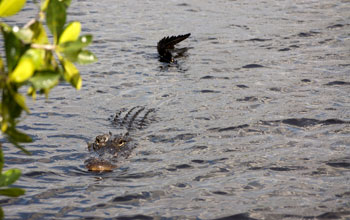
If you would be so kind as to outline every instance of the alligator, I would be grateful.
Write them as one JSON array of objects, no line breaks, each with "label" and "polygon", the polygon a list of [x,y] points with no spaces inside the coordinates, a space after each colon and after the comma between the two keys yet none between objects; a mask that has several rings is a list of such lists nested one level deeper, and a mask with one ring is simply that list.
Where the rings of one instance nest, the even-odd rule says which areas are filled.
[{"label": "alligator", "polygon": [[174,58],[171,52],[175,49],[175,45],[180,42],[188,38],[191,34],[190,33],[183,35],[173,36],[169,37],[169,36],[163,38],[158,42],[157,47],[158,52],[160,57],[160,61],[162,62],[171,63],[175,63]]},{"label": "alligator", "polygon": [[100,172],[112,171],[113,169],[117,168],[119,163],[126,159],[131,155],[132,151],[137,145],[132,139],[129,134],[131,132],[138,129],[143,129],[152,121],[149,115],[155,111],[155,109],[146,109],[145,107],[137,106],[128,110],[124,108],[118,111],[115,115],[112,120],[112,124],[117,128],[126,128],[127,130],[125,133],[114,135],[111,132],[104,134],[96,136],[94,143],[88,143],[88,151],[93,155],[84,162],[86,167],[89,171]]}]

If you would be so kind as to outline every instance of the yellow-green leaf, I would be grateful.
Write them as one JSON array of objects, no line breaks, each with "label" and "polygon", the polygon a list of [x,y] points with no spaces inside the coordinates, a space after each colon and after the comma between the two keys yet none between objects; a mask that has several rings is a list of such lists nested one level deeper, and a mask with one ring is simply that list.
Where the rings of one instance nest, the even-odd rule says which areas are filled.
[{"label": "yellow-green leaf", "polygon": [[92,41],[92,35],[84,35],[82,36],[81,36],[74,41],[71,41],[63,43],[60,44],[58,49],[59,49],[60,52],[71,52],[75,51],[76,52],[89,45]]},{"label": "yellow-green leaf", "polygon": [[83,50],[81,51],[80,51],[77,58],[78,58],[77,60],[79,64],[87,64],[92,63],[97,61],[97,59],[95,55],[91,52],[87,50]]},{"label": "yellow-green leaf", "polygon": [[13,95],[14,99],[18,105],[28,113],[30,113],[30,112],[27,106],[26,105],[25,101],[25,97],[22,95],[18,93],[16,93]]},{"label": "yellow-green leaf", "polygon": [[9,169],[0,175],[0,187],[8,186],[12,184],[17,180],[18,180],[21,175],[21,171],[18,169]]},{"label": "yellow-green leaf", "polygon": [[10,82],[21,83],[25,81],[33,75],[34,71],[34,64],[31,58],[27,57],[28,56],[23,56],[20,60],[18,64],[12,73],[10,73],[9,78]]},{"label": "yellow-green leaf", "polygon": [[34,35],[32,39],[32,42],[35,43],[44,44],[48,44],[49,42],[45,29],[42,23],[38,21],[35,21],[30,27],[31,30],[33,31]]},{"label": "yellow-green leaf", "polygon": [[4,213],[2,207],[0,207],[0,219],[4,219]]},{"label": "yellow-green leaf", "polygon": [[47,8],[48,4],[50,0],[46,0],[42,1],[41,7],[41,11],[45,11]]},{"label": "yellow-green leaf", "polygon": [[67,60],[64,60],[63,63],[65,71],[64,75],[66,80],[69,81],[70,81],[70,80],[74,75],[79,74],[79,72],[77,68],[76,68],[74,64]]},{"label": "yellow-green leaf", "polygon": [[7,188],[5,189],[0,189],[0,195],[2,195],[12,197],[17,197],[21,195],[25,194],[25,190],[24,190],[20,188]]},{"label": "yellow-green leaf", "polygon": [[17,38],[13,31],[11,27],[3,23],[2,27],[2,31],[4,39],[4,46],[6,55],[7,65],[7,71],[12,72],[19,61],[20,57],[24,51],[25,50],[24,46],[18,37]]},{"label": "yellow-green leaf", "polygon": [[0,173],[2,173],[4,164],[4,155],[2,150],[2,146],[0,143]]},{"label": "yellow-green leaf", "polygon": [[59,40],[59,44],[61,44],[70,41],[76,41],[78,38],[80,34],[81,30],[81,26],[80,22],[71,22],[65,29],[61,35]]},{"label": "yellow-green leaf", "polygon": [[11,16],[15,14],[22,9],[26,2],[26,0],[2,0],[0,4],[0,17],[4,17]]},{"label": "yellow-green leaf", "polygon": [[37,49],[31,48],[25,52],[24,57],[32,58],[31,59],[33,62],[35,70],[36,69],[38,69],[44,65],[45,59],[45,50],[41,49]]},{"label": "yellow-green leaf", "polygon": [[0,56],[0,73],[3,73],[4,71],[4,65],[2,60]]},{"label": "yellow-green leaf", "polygon": [[20,28],[20,29],[16,26],[12,29],[14,34],[20,39],[24,42],[28,44],[29,43],[30,43],[34,34],[32,30],[29,28]]},{"label": "yellow-green leaf", "polygon": [[35,89],[31,86],[32,87],[29,87],[27,91],[27,95],[33,96],[32,97],[32,99],[35,100],[36,98],[36,93]]},{"label": "yellow-green leaf", "polygon": [[74,64],[67,60],[63,60],[63,64],[65,69],[64,76],[66,80],[66,81],[70,82],[78,91],[81,88],[82,84],[82,80],[79,73],[78,69],[76,68]]},{"label": "yellow-green leaf", "polygon": [[68,9],[69,5],[70,7],[71,0],[62,0],[62,1]]},{"label": "yellow-green leaf", "polygon": [[77,75],[74,75],[70,81],[73,86],[78,90],[80,90],[82,85],[82,80],[80,74],[75,74]]},{"label": "yellow-green leaf", "polygon": [[59,0],[50,0],[47,6],[46,13],[46,23],[54,38],[54,43],[57,44],[60,36],[63,30],[64,25],[66,21],[66,7],[63,1]]},{"label": "yellow-green leaf", "polygon": [[[6,134],[9,140],[10,141],[15,145],[17,146],[15,147],[24,148],[20,146],[19,147],[18,143],[28,143],[32,142],[32,138],[26,134],[20,131],[16,130],[17,129],[13,127],[9,127],[6,132]],[[26,153],[28,153],[28,151],[24,149],[20,149]]]},{"label": "yellow-green leaf", "polygon": [[8,126],[8,125],[7,121],[2,121],[1,126],[1,131],[4,132],[7,130]]},{"label": "yellow-green leaf", "polygon": [[31,82],[33,87],[30,87],[37,90],[46,89],[50,89],[54,87],[54,86],[58,84],[60,78],[60,74],[55,72],[36,72],[36,74],[28,80]]}]

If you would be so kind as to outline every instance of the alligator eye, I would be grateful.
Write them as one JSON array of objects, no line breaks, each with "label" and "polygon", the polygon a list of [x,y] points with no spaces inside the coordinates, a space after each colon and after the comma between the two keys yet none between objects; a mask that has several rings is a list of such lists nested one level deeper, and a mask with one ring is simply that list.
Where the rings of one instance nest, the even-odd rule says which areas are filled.
[{"label": "alligator eye", "polygon": [[105,135],[100,135],[96,137],[95,141],[97,144],[106,143],[108,141],[109,137]]},{"label": "alligator eye", "polygon": [[99,143],[103,141],[104,137],[101,135],[100,135],[96,137],[96,142]]},{"label": "alligator eye", "polygon": [[123,140],[119,140],[118,144],[119,146],[120,147],[126,144],[124,143],[127,141]]}]

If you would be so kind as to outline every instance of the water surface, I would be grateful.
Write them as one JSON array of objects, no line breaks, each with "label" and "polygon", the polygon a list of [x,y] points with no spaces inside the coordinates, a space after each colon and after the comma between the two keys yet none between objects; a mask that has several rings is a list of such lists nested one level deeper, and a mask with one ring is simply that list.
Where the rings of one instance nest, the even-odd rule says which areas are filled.
[{"label": "water surface", "polygon": [[[7,166],[21,168],[24,176],[15,184],[27,190],[26,195],[16,199],[3,199],[1,203],[9,219],[79,219],[83,218],[158,219],[212,219],[228,217],[233,219],[345,219],[350,217],[350,62],[349,56],[350,40],[350,3],[345,0],[303,1],[297,2],[284,0],[266,1],[241,0],[237,1],[153,1],[73,1],[68,16],[69,20],[80,20],[83,24],[83,33],[94,33],[94,43],[90,48],[100,60],[92,65],[79,67],[83,78],[83,88],[78,92],[65,83],[52,90],[49,99],[42,97],[29,104],[32,114],[24,116],[20,128],[33,136],[34,142],[25,147],[33,153],[29,158],[8,144],[4,144]],[[130,157],[114,172],[99,174],[87,172],[83,161],[89,157],[86,143],[94,140],[95,136],[109,131],[119,133],[108,118],[121,108],[128,108],[143,106],[156,109],[156,120],[143,130],[134,131],[134,140],[138,145]],[[189,48],[185,56],[178,59],[176,64],[170,65],[159,62],[156,49],[156,42],[166,35],[190,33],[191,37],[178,46]],[[12,22],[23,24],[34,14],[35,8],[30,1],[19,16],[11,18]]]}]

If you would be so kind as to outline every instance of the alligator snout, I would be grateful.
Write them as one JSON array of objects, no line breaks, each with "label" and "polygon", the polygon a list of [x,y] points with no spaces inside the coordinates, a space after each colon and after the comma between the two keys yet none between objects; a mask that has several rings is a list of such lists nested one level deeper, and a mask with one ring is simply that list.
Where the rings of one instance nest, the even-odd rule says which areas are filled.
[{"label": "alligator snout", "polygon": [[109,172],[116,168],[117,166],[109,161],[98,158],[90,158],[86,160],[85,163],[86,168],[90,171],[97,172]]}]

